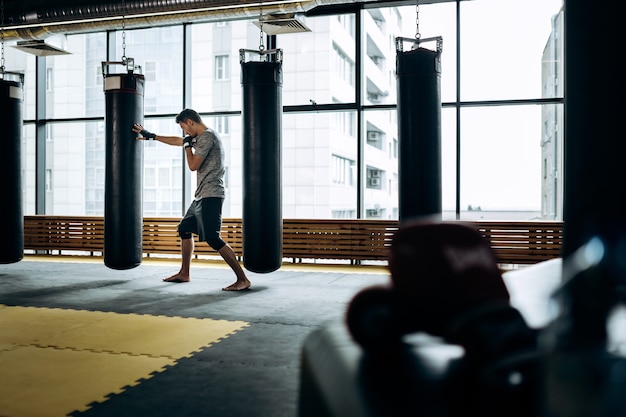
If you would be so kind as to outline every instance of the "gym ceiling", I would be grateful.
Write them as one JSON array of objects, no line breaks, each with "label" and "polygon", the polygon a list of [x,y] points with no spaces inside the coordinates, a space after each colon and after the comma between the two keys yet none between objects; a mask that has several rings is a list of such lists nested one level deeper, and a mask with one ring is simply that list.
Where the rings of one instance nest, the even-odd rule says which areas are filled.
[{"label": "gym ceiling", "polygon": [[[204,22],[256,18],[262,13],[268,16],[285,16],[297,14],[312,15],[347,12],[360,8],[377,7],[383,4],[394,5],[407,4],[406,1],[392,0],[303,0],[299,1],[283,0],[278,1],[266,0],[241,0],[237,1],[215,0],[119,0],[112,1],[102,0],[83,0],[79,2],[72,0],[1,0],[3,8],[3,18],[1,24],[5,39],[32,40],[40,40],[56,34],[75,34],[120,29],[122,17],[125,27],[130,29],[170,25],[191,22]],[[447,2],[456,0],[419,0],[419,4]]]}]

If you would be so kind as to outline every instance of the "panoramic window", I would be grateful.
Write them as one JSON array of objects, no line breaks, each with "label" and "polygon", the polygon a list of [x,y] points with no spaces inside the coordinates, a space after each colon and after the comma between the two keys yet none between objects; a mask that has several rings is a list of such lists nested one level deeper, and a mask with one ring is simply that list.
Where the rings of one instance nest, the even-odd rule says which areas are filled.
[{"label": "panoramic window", "polygon": [[[437,45],[428,39],[442,37],[440,58],[442,202],[444,219],[562,219],[563,87],[563,23],[562,0],[477,0],[440,2],[420,5],[406,2],[327,15],[293,16],[307,29],[278,34],[272,39],[282,51],[282,147],[283,218],[358,218],[397,219],[400,143],[398,132],[396,58],[399,38],[405,52],[420,39],[420,46],[433,49]],[[242,204],[242,90],[240,79],[239,49],[259,49],[260,31],[251,19],[243,19],[128,30],[67,35],[67,49],[71,54],[45,57],[43,66],[30,54],[11,48],[15,41],[7,41],[7,69],[24,73],[24,137],[25,210],[30,213],[103,215],[104,197],[104,100],[101,62],[119,60],[123,54],[133,58],[146,78],[143,122],[147,129],[162,134],[183,135],[173,117],[186,106],[196,109],[223,140],[228,177],[223,216],[240,217]],[[187,170],[181,149],[154,142],[144,142],[144,215],[181,216],[195,189],[195,176]],[[36,144],[45,143],[45,152],[36,153]],[[114,46],[107,57],[107,40]],[[36,80],[46,84],[37,90]]]}]

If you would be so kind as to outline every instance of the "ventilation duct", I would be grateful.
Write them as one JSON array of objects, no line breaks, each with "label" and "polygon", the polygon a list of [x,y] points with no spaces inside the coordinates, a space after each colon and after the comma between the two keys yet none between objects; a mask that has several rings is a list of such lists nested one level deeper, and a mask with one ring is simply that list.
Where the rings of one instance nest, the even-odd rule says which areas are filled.
[{"label": "ventilation duct", "polygon": [[56,35],[48,37],[44,40],[35,39],[18,41],[13,47],[22,51],[39,56],[62,55],[69,54],[71,53],[65,50],[66,40],[66,35]]},{"label": "ventilation duct", "polygon": [[277,15],[263,16],[257,21],[253,22],[255,26],[262,30],[267,35],[274,35],[290,33],[309,32],[311,31],[306,25],[293,14],[287,14],[283,15]]}]

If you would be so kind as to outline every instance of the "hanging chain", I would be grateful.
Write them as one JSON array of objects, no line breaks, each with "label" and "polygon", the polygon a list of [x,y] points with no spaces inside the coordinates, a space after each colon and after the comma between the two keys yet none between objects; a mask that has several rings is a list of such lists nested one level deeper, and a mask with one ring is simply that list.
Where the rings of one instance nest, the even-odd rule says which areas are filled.
[{"label": "hanging chain", "polygon": [[260,9],[260,18],[259,16],[260,29],[259,52],[263,52],[265,48],[264,44],[263,21],[263,13],[262,4],[261,2]]},{"label": "hanging chain", "polygon": [[259,51],[263,52],[265,48],[264,44],[263,27],[263,23],[261,20],[260,25],[260,34],[259,43],[260,41],[259,47]]},{"label": "hanging chain", "polygon": [[5,40],[4,17],[4,1],[0,1],[0,24],[1,28],[0,45],[0,75],[4,78],[5,69],[5,65],[4,48]]},{"label": "hanging chain", "polygon": [[122,58],[121,58],[123,63],[126,63],[126,58],[127,60],[126,53],[126,40],[125,23],[126,5],[125,1],[122,1],[123,14],[122,17],[122,48],[123,52],[122,54]]},{"label": "hanging chain", "polygon": [[416,30],[415,39],[418,40],[422,37],[421,36],[419,28],[419,0],[417,0],[416,3]]}]

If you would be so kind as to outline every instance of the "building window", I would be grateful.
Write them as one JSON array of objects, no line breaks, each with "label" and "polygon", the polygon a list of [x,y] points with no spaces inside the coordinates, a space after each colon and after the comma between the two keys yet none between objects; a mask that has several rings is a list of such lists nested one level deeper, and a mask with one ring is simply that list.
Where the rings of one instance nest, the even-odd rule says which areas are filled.
[{"label": "building window", "polygon": [[146,167],[144,171],[145,175],[144,176],[144,187],[155,187],[156,185],[156,180],[155,176],[156,171],[154,167]]},{"label": "building window", "polygon": [[219,116],[215,118],[215,128],[218,133],[223,134],[230,134],[229,117],[225,116]]},{"label": "building window", "polygon": [[383,143],[384,135],[381,131],[375,130],[368,130],[367,133],[367,144],[381,150],[383,149]]},{"label": "building window", "polygon": [[334,124],[333,128],[342,134],[349,137],[353,137],[357,134],[355,133],[356,127],[356,114],[353,112],[336,112],[333,119]]},{"label": "building window", "polygon": [[144,70],[145,80],[148,81],[156,81],[156,62],[152,61],[148,61],[145,63]]},{"label": "building window", "polygon": [[347,83],[351,86],[354,86],[355,80],[355,66],[353,61],[335,44],[333,44],[334,58],[333,56],[335,74],[341,79]]},{"label": "building window", "polygon": [[374,189],[382,189],[383,179],[383,171],[379,169],[375,168],[368,167],[366,175],[367,179],[367,188]]},{"label": "building window", "polygon": [[156,113],[158,109],[158,104],[157,97],[145,97],[144,100],[144,112],[147,113]]},{"label": "building window", "polygon": [[96,66],[95,69],[95,85],[98,86],[102,86],[103,82],[103,77],[102,70],[101,66]]},{"label": "building window", "polygon": [[355,161],[336,155],[332,155],[332,179],[334,184],[347,185],[349,186],[353,184],[353,173],[355,165]]},{"label": "building window", "polygon": [[216,55],[215,58],[215,80],[229,80],[229,55]]},{"label": "building window", "polygon": [[48,192],[52,191],[52,169],[46,169],[45,174],[45,190]]},{"label": "building window", "polygon": [[159,180],[158,185],[161,187],[169,187],[171,184],[171,179],[170,168],[168,167],[160,167],[158,168],[159,174]]},{"label": "building window", "polygon": [[366,218],[381,218],[383,214],[383,210],[379,207],[374,207],[376,208],[367,209],[366,212]]},{"label": "building window", "polygon": [[47,142],[52,142],[53,138],[52,129],[52,125],[48,123],[48,124],[45,125],[45,138]]},{"label": "building window", "polygon": [[343,210],[339,209],[341,210],[332,210],[332,214],[331,215],[333,219],[354,219],[355,217],[355,210]]},{"label": "building window", "polygon": [[347,32],[354,37],[355,31],[355,18],[353,14],[346,14],[342,15],[338,15],[337,18],[341,25],[346,31]]},{"label": "building window", "polygon": [[47,68],[46,71],[46,91],[51,92],[53,89],[53,68]]}]

